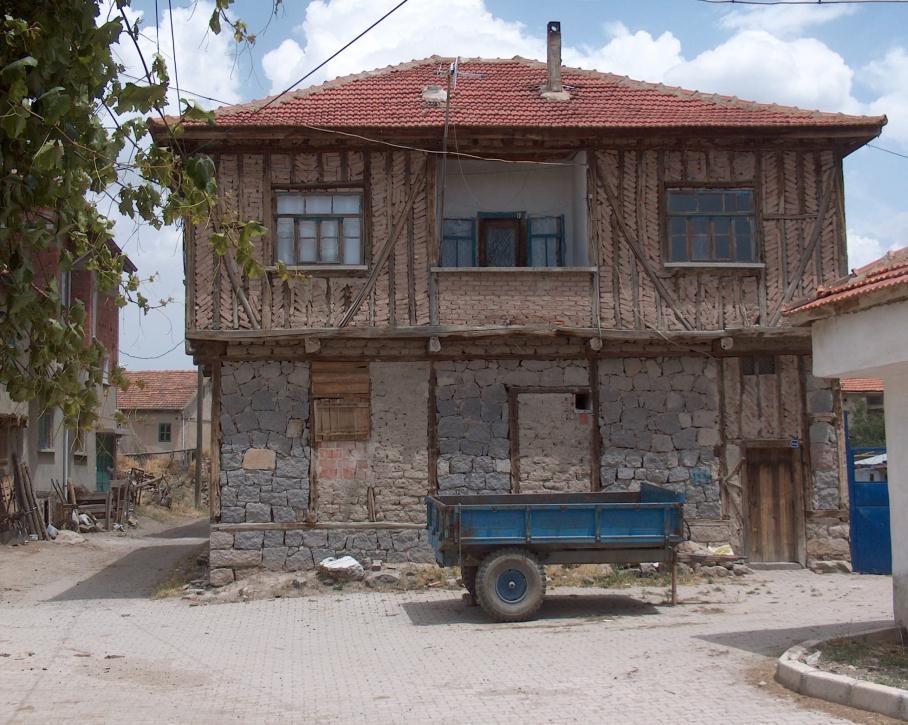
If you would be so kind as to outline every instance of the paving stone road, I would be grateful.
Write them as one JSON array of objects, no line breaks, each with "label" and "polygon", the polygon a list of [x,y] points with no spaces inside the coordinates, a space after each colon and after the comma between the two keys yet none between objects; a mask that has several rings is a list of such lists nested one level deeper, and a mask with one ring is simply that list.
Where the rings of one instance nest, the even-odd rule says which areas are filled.
[{"label": "paving stone road", "polygon": [[805,699],[780,695],[774,684],[759,687],[755,673],[794,642],[888,622],[892,616],[890,578],[786,572],[762,572],[735,582],[681,588],[682,606],[657,606],[662,590],[553,590],[537,621],[515,625],[493,625],[451,591],[317,594],[309,597],[192,607],[183,601],[58,595],[45,602],[7,602],[0,612],[0,722],[259,723],[574,723],[822,723],[849,722]]}]

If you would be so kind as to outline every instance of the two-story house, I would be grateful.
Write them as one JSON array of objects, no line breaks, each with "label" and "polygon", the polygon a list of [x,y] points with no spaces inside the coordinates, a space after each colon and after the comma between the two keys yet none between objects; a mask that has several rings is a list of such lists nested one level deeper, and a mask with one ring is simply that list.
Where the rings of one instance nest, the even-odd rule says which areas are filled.
[{"label": "two-story house", "polygon": [[809,335],[781,320],[781,308],[847,272],[841,159],[879,134],[885,120],[754,103],[560,66],[560,25],[549,23],[549,61],[430,58],[335,80],[276,98],[217,109],[215,125],[191,125],[180,144],[213,157],[223,200],[224,221],[262,219],[271,232],[256,243],[265,277],[245,278],[230,255],[218,257],[208,240],[218,226],[190,226],[185,231],[187,347],[213,379],[213,430],[212,581],[226,582],[248,567],[299,569],[341,552],[391,561],[431,561],[425,542],[423,496],[428,493],[624,490],[649,481],[685,491],[692,536],[703,541],[727,541],[754,560],[805,562],[808,557],[848,558],[839,387],[811,375]]},{"label": "two-story house", "polygon": [[[99,407],[97,420],[91,428],[75,430],[64,427],[62,410],[47,407],[37,400],[15,403],[10,399],[4,388],[0,385],[0,476],[11,476],[14,457],[28,464],[38,499],[46,499],[53,491],[51,480],[71,481],[77,486],[90,491],[106,491],[115,466],[118,436],[123,434],[116,421],[117,391],[108,375],[109,371],[119,363],[119,309],[113,296],[100,288],[96,272],[91,269],[88,258],[78,259],[70,271],[62,270],[59,261],[59,248],[52,247],[37,255],[34,264],[35,281],[39,287],[54,281],[67,304],[81,303],[85,309],[84,331],[85,345],[97,340],[105,349],[103,380],[98,392]],[[126,271],[133,272],[137,269],[127,256],[124,265]],[[111,241],[111,252],[122,254],[118,246]]]}]

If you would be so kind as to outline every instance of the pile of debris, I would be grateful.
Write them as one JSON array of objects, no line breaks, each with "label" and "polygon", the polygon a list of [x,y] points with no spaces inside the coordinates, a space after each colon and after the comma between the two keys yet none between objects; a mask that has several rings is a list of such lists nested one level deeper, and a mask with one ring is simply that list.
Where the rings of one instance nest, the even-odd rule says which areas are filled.
[{"label": "pile of debris", "polygon": [[718,578],[732,576],[741,576],[753,573],[745,558],[736,555],[730,545],[724,544],[717,546],[710,546],[691,541],[684,541],[677,548],[677,554],[679,573]]},{"label": "pile of debris", "polygon": [[42,510],[37,501],[28,466],[25,462],[20,463],[14,453],[12,457],[13,475],[0,478],[0,530],[12,532],[18,544],[30,541],[47,540],[51,538]]}]

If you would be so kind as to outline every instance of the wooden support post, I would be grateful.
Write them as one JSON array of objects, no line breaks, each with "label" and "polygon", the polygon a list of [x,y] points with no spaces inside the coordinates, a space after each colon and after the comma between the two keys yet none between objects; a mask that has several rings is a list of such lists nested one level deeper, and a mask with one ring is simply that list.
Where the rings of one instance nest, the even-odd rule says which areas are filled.
[{"label": "wooden support post", "polygon": [[203,437],[203,397],[204,381],[202,368],[199,364],[197,371],[197,399],[196,411],[197,415],[196,428],[196,454],[195,471],[194,494],[194,504],[197,509],[201,507],[201,489],[202,467]]},{"label": "wooden support post", "polygon": [[217,522],[220,517],[220,488],[219,484],[220,448],[221,369],[221,361],[217,361],[212,364],[211,373],[211,421],[210,425],[209,506],[209,517],[211,522]]}]

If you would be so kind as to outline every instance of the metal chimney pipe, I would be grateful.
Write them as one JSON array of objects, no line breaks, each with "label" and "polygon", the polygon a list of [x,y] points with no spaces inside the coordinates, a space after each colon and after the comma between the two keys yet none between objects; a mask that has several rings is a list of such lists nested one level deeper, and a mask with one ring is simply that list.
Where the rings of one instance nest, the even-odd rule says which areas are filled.
[{"label": "metal chimney pipe", "polygon": [[547,64],[548,82],[546,90],[549,92],[562,92],[563,88],[561,76],[561,30],[559,21],[549,21],[547,24]]}]

